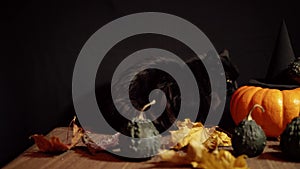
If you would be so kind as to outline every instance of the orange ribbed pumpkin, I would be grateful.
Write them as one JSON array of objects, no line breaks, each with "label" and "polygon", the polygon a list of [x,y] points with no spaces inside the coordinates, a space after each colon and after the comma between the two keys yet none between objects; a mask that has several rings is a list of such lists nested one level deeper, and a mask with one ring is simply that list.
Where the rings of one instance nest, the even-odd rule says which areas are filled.
[{"label": "orange ribbed pumpkin", "polygon": [[238,124],[246,117],[250,109],[256,104],[260,105],[266,110],[263,112],[259,109],[255,109],[252,114],[253,119],[261,126],[265,133],[269,137],[276,137],[280,135],[283,131],[288,123],[295,117],[299,117],[300,107],[300,88],[293,89],[289,90],[282,90],[265,88],[253,86],[242,86],[236,90],[232,96],[230,106],[231,115],[235,123]]}]

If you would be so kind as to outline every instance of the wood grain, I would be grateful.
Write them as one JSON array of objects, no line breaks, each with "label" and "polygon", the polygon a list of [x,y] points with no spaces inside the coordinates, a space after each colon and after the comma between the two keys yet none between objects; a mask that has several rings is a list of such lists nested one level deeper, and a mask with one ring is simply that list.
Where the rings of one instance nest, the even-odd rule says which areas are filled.
[{"label": "wood grain", "polygon": [[[62,168],[83,169],[81,168],[98,169],[148,169],[163,168],[165,169],[170,168],[174,169],[178,168],[182,169],[186,168],[190,168],[190,166],[175,166],[168,163],[154,163],[153,160],[145,161],[141,162],[127,161],[123,159],[108,153],[104,151],[96,154],[97,155],[91,155],[83,144],[79,144],[73,149],[61,154],[57,155],[47,154],[38,152],[38,148],[34,145],[28,149],[18,157],[12,161],[3,168],[8,169],[13,169],[20,168],[25,169]],[[300,162],[291,162],[286,159],[282,154],[279,149],[279,141],[268,141],[267,146],[263,154],[258,157],[252,158],[247,159],[248,164],[251,169],[300,169]],[[66,138],[66,134],[67,128],[57,128],[50,132],[47,136],[50,136],[54,135],[59,137],[63,140],[67,139]]]}]

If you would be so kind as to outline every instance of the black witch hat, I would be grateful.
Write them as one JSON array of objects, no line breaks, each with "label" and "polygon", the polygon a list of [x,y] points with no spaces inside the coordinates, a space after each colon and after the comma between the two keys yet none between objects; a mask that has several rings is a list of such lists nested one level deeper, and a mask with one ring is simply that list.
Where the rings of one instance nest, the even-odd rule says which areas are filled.
[{"label": "black witch hat", "polygon": [[280,83],[284,83],[283,78],[287,78],[285,77],[281,77],[285,74],[289,64],[295,60],[295,56],[293,50],[290,40],[287,28],[285,22],[286,21],[283,21],[278,35],[276,45],[270,62],[267,73],[266,80],[270,82]]},{"label": "black witch hat", "polygon": [[294,53],[289,36],[287,28],[284,19],[278,34],[275,48],[273,52],[265,79],[257,80],[252,79],[250,80],[250,84],[256,84],[256,85],[268,87],[273,88],[281,88],[281,86],[289,88],[293,88],[296,86],[294,85],[299,86],[299,84],[295,83],[295,81],[291,78],[289,69],[290,69],[292,63],[296,61],[296,59]]}]

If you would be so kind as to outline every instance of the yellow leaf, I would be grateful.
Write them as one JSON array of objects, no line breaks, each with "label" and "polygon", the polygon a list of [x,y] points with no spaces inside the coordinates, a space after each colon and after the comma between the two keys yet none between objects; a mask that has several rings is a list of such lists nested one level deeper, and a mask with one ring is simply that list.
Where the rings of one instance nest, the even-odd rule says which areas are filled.
[{"label": "yellow leaf", "polygon": [[171,131],[171,140],[177,144],[173,148],[173,150],[167,150],[158,155],[162,161],[166,161],[182,165],[190,165],[194,168],[209,169],[248,169],[247,163],[243,155],[236,158],[227,150],[218,150],[218,146],[231,146],[231,139],[226,133],[216,130],[216,127],[209,128],[205,128],[201,123],[194,123],[189,120],[190,119],[186,119],[182,122],[177,122],[178,130],[174,131]]}]

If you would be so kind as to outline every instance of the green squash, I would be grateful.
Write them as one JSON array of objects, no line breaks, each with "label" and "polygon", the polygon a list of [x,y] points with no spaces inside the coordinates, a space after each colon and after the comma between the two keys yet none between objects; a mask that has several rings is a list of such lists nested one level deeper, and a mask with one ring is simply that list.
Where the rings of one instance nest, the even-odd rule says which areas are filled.
[{"label": "green squash", "polygon": [[280,137],[280,147],[283,153],[291,159],[293,160],[300,161],[300,117],[296,117],[288,124],[286,128],[283,132]]},{"label": "green squash", "polygon": [[254,109],[254,108],[258,107],[262,109],[263,112],[265,110],[259,105],[257,104],[256,103],[250,111],[247,117],[243,121],[239,123],[237,127],[236,127],[232,136],[232,145],[234,152],[236,155],[240,155],[244,154],[248,156],[249,157],[254,157],[260,155],[263,151],[265,147],[266,143],[266,136],[264,132],[260,126],[252,119],[251,114]]},{"label": "green squash", "polygon": [[300,57],[296,58],[293,62],[289,64],[288,69],[288,74],[291,79],[297,83],[300,84]]},{"label": "green squash", "polygon": [[132,139],[125,139],[121,140],[123,141],[122,145],[126,145],[121,148],[121,151],[126,151],[126,153],[132,157],[143,159],[141,158],[147,158],[155,155],[158,154],[161,144],[160,140],[161,138],[159,131],[156,128],[150,119],[145,118],[144,111],[146,108],[153,104],[155,104],[155,100],[145,106],[144,107],[141,111],[138,117],[133,118],[128,124],[127,129],[126,129],[129,134],[131,138]]}]

